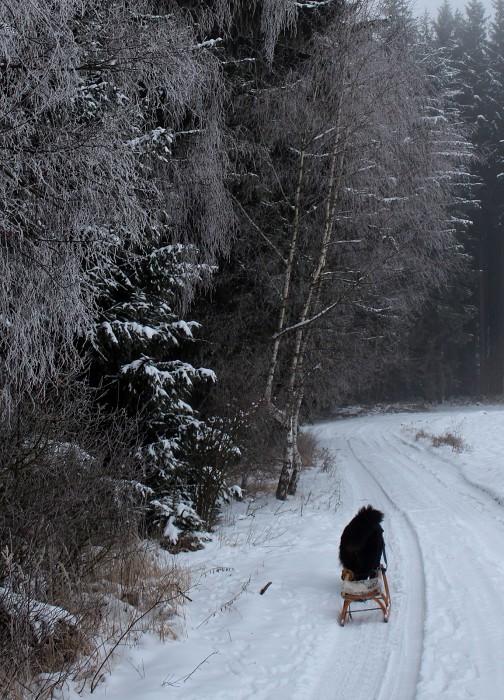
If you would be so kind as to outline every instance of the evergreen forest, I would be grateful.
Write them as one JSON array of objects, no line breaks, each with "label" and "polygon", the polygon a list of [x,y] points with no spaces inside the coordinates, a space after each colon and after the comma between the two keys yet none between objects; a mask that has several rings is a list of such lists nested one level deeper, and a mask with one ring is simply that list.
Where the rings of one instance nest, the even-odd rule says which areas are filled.
[{"label": "evergreen forest", "polygon": [[[154,540],[172,552],[202,547],[224,504],[265,480],[272,482],[280,502],[295,494],[300,470],[311,458],[301,426],[349,405],[501,396],[504,382],[504,0],[495,0],[490,17],[479,0],[469,0],[462,13],[443,0],[435,17],[416,18],[407,0],[53,0],[3,0],[0,4],[0,588],[0,685],[6,698],[34,686],[49,694],[86,643],[98,623],[90,587],[110,564],[123,566]],[[52,655],[47,659],[47,636],[34,634],[33,604],[80,613],[78,626],[59,616],[50,631]],[[170,602],[183,593],[173,583]],[[36,686],[49,669],[51,681]]]}]

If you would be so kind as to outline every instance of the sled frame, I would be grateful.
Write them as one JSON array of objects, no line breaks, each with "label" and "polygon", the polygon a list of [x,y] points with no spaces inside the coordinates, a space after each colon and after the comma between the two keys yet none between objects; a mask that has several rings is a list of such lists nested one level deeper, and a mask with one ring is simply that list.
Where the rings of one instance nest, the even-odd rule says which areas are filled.
[{"label": "sled frame", "polygon": [[[381,581],[381,586],[375,590],[365,593],[354,594],[341,591],[343,603],[340,620],[340,626],[344,626],[347,618],[352,619],[352,613],[366,612],[372,610],[380,610],[383,614],[383,622],[388,622],[391,606],[390,594],[385,567],[381,565],[378,573],[378,577]],[[366,601],[371,601],[376,604],[372,607],[358,609],[352,611],[350,605],[354,602],[363,602]],[[345,569],[343,575],[343,580],[348,581],[352,580],[352,573]]]}]

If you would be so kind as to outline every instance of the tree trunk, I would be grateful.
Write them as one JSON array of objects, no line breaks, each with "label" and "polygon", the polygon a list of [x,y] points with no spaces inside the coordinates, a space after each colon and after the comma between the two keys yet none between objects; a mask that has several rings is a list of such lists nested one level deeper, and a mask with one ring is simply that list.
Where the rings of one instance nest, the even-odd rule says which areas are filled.
[{"label": "tree trunk", "polygon": [[[294,216],[290,247],[284,279],[284,285],[281,300],[278,320],[277,333],[281,332],[284,327],[288,302],[290,294],[291,280],[296,256],[299,233],[300,210],[301,200],[301,192],[304,176],[304,169],[306,146],[305,142],[302,143],[298,176],[294,206],[293,204]],[[277,334],[274,339],[270,364],[265,392],[265,397],[269,406],[276,415],[277,413],[273,407],[272,394],[272,389],[277,366],[278,356],[282,337]]]},{"label": "tree trunk", "polygon": [[[292,357],[288,391],[290,409],[289,426],[284,453],[284,461],[277,488],[276,497],[280,500],[285,500],[288,494],[292,495],[296,493],[300,471],[302,464],[297,445],[299,430],[299,417],[302,403],[304,383],[303,378],[303,368],[306,350],[310,333],[310,327],[301,327],[296,330],[294,350]],[[342,95],[337,116],[333,150],[331,156],[331,163],[325,205],[325,217],[324,226],[318,259],[315,266],[307,295],[300,317],[299,323],[304,323],[308,318],[318,294],[322,276],[326,263],[328,250],[333,230],[335,214],[342,173],[344,154],[344,146],[342,149],[341,127]],[[275,342],[280,339],[277,335]]]},{"label": "tree trunk", "polygon": [[286,438],[284,450],[284,456],[282,468],[279,479],[276,492],[276,498],[279,500],[286,500],[290,484],[293,474],[294,458],[294,454],[297,449],[297,435],[294,434],[292,419],[290,425]]},{"label": "tree trunk", "polygon": [[303,391],[301,390],[296,400],[296,404],[293,419],[294,432],[295,438],[294,447],[292,455],[293,462],[292,467],[291,477],[289,482],[287,491],[288,495],[295,495],[297,488],[302,467],[302,459],[298,449],[299,425],[299,420],[301,405],[302,405]]}]

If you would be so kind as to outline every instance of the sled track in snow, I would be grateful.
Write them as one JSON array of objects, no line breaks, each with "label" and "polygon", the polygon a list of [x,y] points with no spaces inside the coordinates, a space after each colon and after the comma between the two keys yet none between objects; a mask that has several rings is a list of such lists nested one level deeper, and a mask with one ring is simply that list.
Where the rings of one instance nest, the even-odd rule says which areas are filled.
[{"label": "sled track in snow", "polygon": [[341,506],[340,521],[348,521],[360,506],[370,503],[384,511],[386,518],[384,527],[389,561],[389,581],[392,605],[389,624],[382,623],[382,615],[379,611],[356,613],[343,628],[339,627],[340,597],[335,598],[334,630],[326,640],[327,647],[318,652],[317,672],[319,680],[309,693],[296,695],[295,700],[350,697],[378,700],[415,700],[420,677],[424,639],[424,626],[426,610],[426,587],[422,549],[415,526],[399,498],[389,490],[373,467],[377,449],[372,438],[359,429],[360,423],[350,421],[327,426],[316,438],[336,454],[345,493],[344,498],[351,506]]},{"label": "sled track in snow", "polygon": [[[381,494],[380,506],[388,516],[401,521],[401,541],[408,540],[408,551],[415,553],[408,561],[408,571],[402,571],[393,564],[393,580],[389,581],[392,592],[392,603],[391,624],[396,628],[391,632],[392,654],[388,648],[383,650],[386,661],[379,692],[375,696],[377,700],[413,700],[416,696],[416,689],[420,676],[423,642],[426,585],[424,573],[423,557],[418,536],[409,516],[389,494],[365,463],[358,455],[347,438],[346,442],[348,452]],[[395,577],[400,577],[401,581],[408,581],[408,592],[404,595],[399,594],[400,584]],[[392,508],[396,513],[391,513]]]},{"label": "sled track in snow", "polygon": [[[181,557],[198,572],[208,572],[193,589],[191,604],[185,609],[186,629],[183,639],[162,647],[151,635],[145,643],[125,651],[119,674],[96,688],[96,700],[121,700],[137,698],[196,700],[349,700],[503,700],[504,601],[502,544],[504,540],[504,471],[502,467],[504,407],[487,410],[454,407],[420,414],[379,414],[326,422],[312,428],[318,444],[336,456],[336,469],[308,469],[301,474],[298,495],[282,506],[266,495],[254,503],[235,503],[206,549]],[[361,506],[370,503],[383,511],[392,607],[389,624],[382,623],[382,611],[362,612],[341,627],[340,572],[337,549],[342,530]],[[466,434],[475,451],[456,455],[449,447],[433,448],[428,440],[414,440],[423,427],[436,434],[460,416],[468,419]],[[267,580],[273,582],[266,595],[259,595]],[[83,700],[75,691],[67,700]],[[178,677],[174,685],[165,682]]]},{"label": "sled track in snow", "polygon": [[[423,579],[425,622],[425,631],[422,637],[423,651],[417,649],[419,668],[416,696],[418,700],[436,697],[450,698],[483,697],[483,686],[493,677],[496,687],[502,687],[504,671],[492,664],[486,651],[488,637],[500,638],[504,623],[504,596],[501,582],[504,575],[504,565],[500,556],[504,532],[502,508],[491,495],[464,477],[455,457],[451,460],[442,453],[407,442],[398,430],[384,420],[381,429],[368,429],[365,423],[352,433],[352,441],[356,447],[348,446],[356,460],[375,482],[379,484],[385,498],[395,509],[394,521],[399,514],[414,533]],[[399,571],[397,575],[409,585],[419,572]],[[401,563],[410,565],[412,558],[401,555]],[[405,542],[401,529],[400,547]]]}]

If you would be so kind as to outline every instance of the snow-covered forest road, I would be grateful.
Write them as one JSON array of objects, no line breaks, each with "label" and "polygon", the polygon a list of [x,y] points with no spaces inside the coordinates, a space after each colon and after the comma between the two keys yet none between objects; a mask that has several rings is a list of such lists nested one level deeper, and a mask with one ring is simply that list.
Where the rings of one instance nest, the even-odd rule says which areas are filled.
[{"label": "snow-covered forest road", "polygon": [[[336,421],[313,427],[320,445],[336,457],[330,471],[306,470],[297,495],[282,504],[270,497],[234,505],[205,551],[183,556],[193,568],[194,583],[186,613],[186,631],[178,641],[161,644],[152,636],[133,649],[125,649],[113,673],[94,694],[98,698],[183,698],[187,700],[270,700],[340,700],[344,698],[383,700],[422,700],[470,698],[498,700],[504,696],[504,668],[501,657],[504,646],[504,432],[504,408],[479,406],[464,408],[448,408],[424,413],[373,415]],[[342,629],[339,624],[341,582],[337,551],[342,529],[360,507],[369,502],[383,511],[392,606],[389,624],[384,624],[378,611],[355,615]],[[458,434],[466,445],[460,453],[445,445],[433,447],[429,435]],[[258,592],[269,581],[273,582],[263,596]]]},{"label": "snow-covered forest road", "polygon": [[[384,416],[345,421],[322,428],[319,438],[332,450],[337,442],[339,460],[345,467],[345,486],[353,495],[344,499],[357,505],[370,501],[388,515],[388,545],[393,603],[392,623],[386,627],[366,625],[365,647],[373,651],[362,654],[362,625],[347,625],[344,633],[352,636],[342,648],[338,648],[338,663],[333,672],[345,686],[359,690],[364,678],[371,698],[500,698],[504,691],[504,667],[499,660],[497,650],[504,647],[504,558],[504,511],[495,498],[498,494],[471,480],[470,471],[461,469],[489,445],[469,445],[470,453],[455,454],[449,447],[434,449],[426,438],[414,440],[417,428],[435,435],[452,430],[453,421],[459,421],[461,435],[464,439],[464,412],[432,416]],[[486,432],[483,427],[476,440],[499,438],[499,425],[489,418],[492,428]],[[329,693],[328,674],[322,673],[319,697],[339,697]],[[502,452],[495,452],[496,465],[502,466]],[[484,410],[478,417],[482,425],[490,414]]]}]

